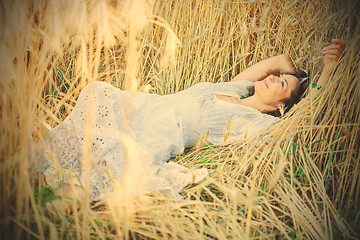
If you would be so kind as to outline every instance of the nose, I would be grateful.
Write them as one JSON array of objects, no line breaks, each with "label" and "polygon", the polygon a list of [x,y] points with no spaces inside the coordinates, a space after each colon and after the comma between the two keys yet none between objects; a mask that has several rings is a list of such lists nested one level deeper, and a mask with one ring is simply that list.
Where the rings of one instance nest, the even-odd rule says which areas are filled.
[{"label": "nose", "polygon": [[270,78],[269,79],[272,84],[274,81],[275,76],[274,75],[270,75]]}]

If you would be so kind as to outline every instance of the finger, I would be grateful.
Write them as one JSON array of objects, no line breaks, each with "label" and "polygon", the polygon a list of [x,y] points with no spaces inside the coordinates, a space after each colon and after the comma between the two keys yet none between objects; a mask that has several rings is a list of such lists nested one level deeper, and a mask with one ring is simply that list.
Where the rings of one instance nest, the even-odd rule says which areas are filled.
[{"label": "finger", "polygon": [[339,51],[340,55],[342,53],[344,49],[339,45],[331,45],[327,47],[322,50],[323,53],[327,51],[331,51],[336,50],[334,51]]},{"label": "finger", "polygon": [[343,49],[343,45],[339,44],[332,44],[330,45],[329,45],[325,47],[324,48],[324,49],[335,48]]},{"label": "finger", "polygon": [[339,57],[342,55],[335,53],[324,53],[325,58],[327,56],[334,56]]},{"label": "finger", "polygon": [[340,39],[332,39],[332,43],[338,45],[339,45],[343,48],[345,48],[346,44],[346,42],[344,40]]},{"label": "finger", "polygon": [[332,45],[339,47],[341,50],[341,51],[345,51],[344,50],[346,46],[346,43],[342,40],[337,40],[339,41],[335,40],[334,40]]},{"label": "finger", "polygon": [[322,49],[325,50],[333,48],[339,48],[342,52],[345,48],[345,42],[342,40],[336,41],[338,40],[334,40],[333,43],[334,44],[329,45]]},{"label": "finger", "polygon": [[337,61],[339,58],[339,56],[330,54],[326,54],[324,58],[329,60],[333,60]]},{"label": "finger", "polygon": [[343,52],[339,49],[336,48],[332,49],[328,49],[322,52],[324,55],[327,54],[331,54],[340,56],[342,53]]}]

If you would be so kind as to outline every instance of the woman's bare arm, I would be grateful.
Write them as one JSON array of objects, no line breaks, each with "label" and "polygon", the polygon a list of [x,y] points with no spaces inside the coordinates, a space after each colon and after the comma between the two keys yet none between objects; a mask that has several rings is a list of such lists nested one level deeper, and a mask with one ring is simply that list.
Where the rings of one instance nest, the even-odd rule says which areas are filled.
[{"label": "woman's bare arm", "polygon": [[319,91],[321,87],[325,87],[327,84],[327,82],[335,68],[345,48],[346,42],[340,39],[332,39],[332,44],[324,48],[322,52],[324,56],[324,66],[321,74],[317,82],[318,83],[312,83],[314,84],[309,90],[309,95],[313,97],[315,97],[322,91]]},{"label": "woman's bare arm", "polygon": [[244,80],[257,81],[262,80],[266,77],[272,74],[274,75],[283,74],[295,74],[295,70],[291,61],[287,54],[283,54],[274,56],[261,61],[247,68],[239,74],[230,81],[237,81]]}]

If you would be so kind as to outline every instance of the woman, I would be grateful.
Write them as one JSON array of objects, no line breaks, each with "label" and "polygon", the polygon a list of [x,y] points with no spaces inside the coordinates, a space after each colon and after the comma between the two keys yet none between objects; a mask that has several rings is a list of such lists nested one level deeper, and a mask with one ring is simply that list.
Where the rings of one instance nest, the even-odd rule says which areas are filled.
[{"label": "woman", "polygon": [[[285,55],[279,55],[264,60],[246,69],[229,82],[223,83],[200,83],[178,93],[164,96],[137,92],[122,91],[105,82],[92,82],[82,90],[75,108],[62,123],[49,132],[46,138],[48,145],[47,155],[59,161],[48,163],[43,172],[49,185],[56,186],[72,181],[75,185],[88,187],[92,199],[99,199],[106,190],[111,190],[114,180],[124,177],[131,166],[137,166],[137,177],[142,177],[150,184],[141,191],[164,190],[176,195],[195,175],[195,181],[202,179],[207,173],[203,170],[198,170],[192,175],[187,172],[185,168],[167,162],[172,155],[183,153],[184,148],[193,147],[202,135],[206,133],[207,141],[217,144],[238,139],[241,134],[255,134],[275,123],[279,119],[267,113],[275,113],[291,105],[292,101],[299,96],[299,80],[293,75],[295,71],[289,57]],[[324,48],[324,68],[318,84],[325,85],[345,47],[345,41],[335,39],[330,46]],[[248,93],[252,87],[254,91],[253,96]],[[319,91],[314,88],[309,91]]]}]

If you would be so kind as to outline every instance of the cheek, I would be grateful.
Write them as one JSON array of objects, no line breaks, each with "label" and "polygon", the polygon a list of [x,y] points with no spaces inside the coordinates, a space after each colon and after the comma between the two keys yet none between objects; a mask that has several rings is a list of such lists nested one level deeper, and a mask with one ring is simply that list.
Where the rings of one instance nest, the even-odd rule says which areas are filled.
[{"label": "cheek", "polygon": [[272,92],[271,90],[264,87],[264,88],[260,85],[258,83],[258,86],[255,85],[255,93],[263,103],[268,104],[272,104],[274,96],[273,90]]},{"label": "cheek", "polygon": [[263,81],[256,81],[254,84],[254,89],[256,93],[257,91],[257,93],[262,95],[263,94],[267,91],[265,90],[268,90],[262,82]]},{"label": "cheek", "polygon": [[269,91],[265,93],[264,93],[262,97],[264,102],[265,103],[270,105],[274,105],[274,104],[283,100],[284,99],[282,95],[282,94],[278,93],[280,92],[274,91]]},{"label": "cheek", "polygon": [[278,101],[282,100],[283,98],[283,96],[282,89],[275,86],[271,86],[269,90],[265,85],[264,85],[262,81],[257,81],[256,83],[255,81],[254,88],[255,92],[264,104],[267,104],[272,105]]}]

